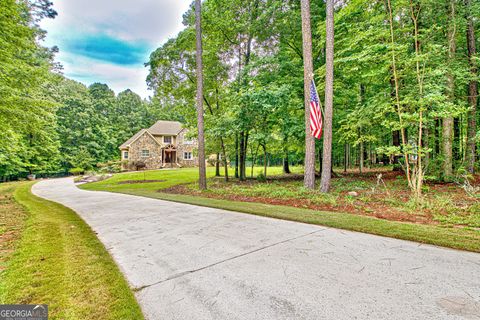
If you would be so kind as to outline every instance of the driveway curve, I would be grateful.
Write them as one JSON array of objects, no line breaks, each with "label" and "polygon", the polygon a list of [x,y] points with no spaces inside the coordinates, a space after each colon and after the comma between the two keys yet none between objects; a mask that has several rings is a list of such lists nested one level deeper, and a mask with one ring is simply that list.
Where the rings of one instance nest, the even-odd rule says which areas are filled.
[{"label": "driveway curve", "polygon": [[79,190],[71,178],[40,181],[33,186],[33,194],[62,204],[74,210],[91,226],[121,269],[134,291],[147,319],[402,319],[480,319],[480,255],[400,240],[353,232],[261,217],[228,211],[121,194]]}]

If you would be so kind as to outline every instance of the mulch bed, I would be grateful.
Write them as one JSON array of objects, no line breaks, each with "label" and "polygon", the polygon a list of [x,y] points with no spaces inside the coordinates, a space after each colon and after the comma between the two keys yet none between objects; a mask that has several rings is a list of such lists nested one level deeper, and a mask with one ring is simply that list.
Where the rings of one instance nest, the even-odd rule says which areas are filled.
[{"label": "mulch bed", "polygon": [[164,182],[167,180],[124,180],[126,181],[121,181],[117,183],[120,184],[134,184],[149,183],[160,182]]},{"label": "mulch bed", "polygon": [[209,193],[202,193],[192,190],[185,186],[178,185],[168,188],[159,190],[158,192],[174,194],[178,194],[200,196],[209,198],[245,202],[251,202],[295,207],[322,211],[339,212],[369,216],[394,221],[409,222],[414,223],[435,225],[439,223],[433,220],[431,214],[426,213],[422,215],[416,215],[401,211],[379,203],[371,203],[368,208],[363,207],[358,203],[340,203],[336,205],[312,203],[309,199],[286,199],[259,197],[231,194],[221,195]]},{"label": "mulch bed", "polygon": [[[178,185],[166,189],[158,190],[158,192],[174,194],[180,194],[235,201],[252,202],[287,206],[310,209],[334,212],[342,212],[373,217],[386,220],[406,222],[421,224],[436,225],[440,223],[434,219],[432,210],[426,209],[415,212],[406,212],[408,211],[391,205],[383,200],[386,196],[383,189],[377,192],[372,192],[368,190],[359,191],[359,196],[366,194],[373,199],[368,205],[358,200],[346,201],[341,196],[334,205],[326,203],[317,203],[309,199],[275,198],[234,194],[235,193],[218,194],[193,190],[187,186],[183,185]],[[340,178],[346,181],[376,181],[377,175],[381,173],[384,181],[390,183],[405,175],[401,172],[396,171],[374,170],[368,170],[361,174],[354,171],[342,172],[338,172],[336,178]],[[470,204],[475,201],[468,198],[458,185],[452,183],[426,182],[425,185],[438,194],[447,193],[451,196],[453,202],[460,207]],[[389,192],[399,201],[407,203],[410,198],[410,192],[408,189],[400,190],[396,189]],[[268,177],[267,181],[272,181],[276,180],[285,182],[299,180],[303,180],[303,175],[294,174],[286,176],[272,176]],[[243,185],[253,185],[257,183],[256,179],[248,179],[245,181],[235,181],[236,184]],[[476,176],[473,183],[480,184],[480,176]],[[344,196],[347,195],[347,191],[340,193]]]}]

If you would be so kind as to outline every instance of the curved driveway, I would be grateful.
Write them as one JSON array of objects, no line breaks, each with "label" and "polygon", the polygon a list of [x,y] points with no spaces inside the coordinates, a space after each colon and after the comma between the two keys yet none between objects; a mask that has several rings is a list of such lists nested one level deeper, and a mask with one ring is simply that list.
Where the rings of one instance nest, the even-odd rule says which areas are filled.
[{"label": "curved driveway", "polygon": [[80,190],[68,179],[43,180],[32,187],[36,195],[62,204],[74,210],[91,226],[117,263],[132,287],[147,319],[369,319],[480,319],[480,254],[458,251],[371,235],[261,217],[233,212],[128,195]]}]

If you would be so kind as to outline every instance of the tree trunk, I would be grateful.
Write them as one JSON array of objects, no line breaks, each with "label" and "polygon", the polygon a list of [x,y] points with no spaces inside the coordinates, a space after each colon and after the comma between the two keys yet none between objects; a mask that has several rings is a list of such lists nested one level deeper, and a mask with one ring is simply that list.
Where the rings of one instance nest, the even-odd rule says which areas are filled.
[{"label": "tree trunk", "polygon": [[[430,131],[428,127],[429,126],[426,126],[423,131],[424,131],[423,137],[423,141],[422,145],[424,149],[428,150],[429,146],[429,143]],[[425,155],[424,164],[425,168],[428,168],[430,160],[430,152],[427,152]]]},{"label": "tree trunk", "polygon": [[326,7],[327,12],[326,17],[326,69],[325,92],[325,109],[323,151],[323,159],[321,180],[320,187],[320,191],[325,193],[329,191],[330,187],[332,171],[331,169],[332,165],[332,132],[333,110],[333,101],[334,59],[334,0],[326,0]]},{"label": "tree trunk", "polygon": [[239,143],[238,134],[235,134],[235,178],[239,179]]},{"label": "tree trunk", "polygon": [[453,123],[453,137],[454,137],[453,141],[452,152],[453,156],[452,158],[454,162],[459,162],[463,160],[463,142],[462,131],[461,127],[463,123],[461,117],[455,117]]},{"label": "tree trunk", "polygon": [[247,154],[248,138],[249,134],[244,132],[241,132],[240,137],[240,168],[239,166],[240,174],[240,180],[242,181],[246,180],[246,162]]},{"label": "tree trunk", "polygon": [[474,173],[476,157],[476,146],[475,139],[477,131],[476,117],[478,90],[478,82],[474,79],[478,76],[478,72],[474,58],[476,54],[476,44],[474,24],[471,9],[471,0],[465,0],[465,3],[467,15],[467,40],[468,54],[472,79],[469,84],[469,95],[468,100],[470,108],[468,115],[468,123],[467,142],[466,157],[467,169],[470,173]]},{"label": "tree trunk", "polygon": [[245,136],[244,132],[241,132],[240,135],[240,157],[239,162],[240,180],[243,181],[244,181],[246,177],[245,178],[244,173],[243,166],[245,162],[245,158],[244,149],[245,140],[244,136]]},{"label": "tree trunk", "polygon": [[320,147],[318,151],[318,155],[319,167],[319,175],[321,175],[322,169],[322,156],[323,158],[322,154],[323,155],[322,151],[322,147]]},{"label": "tree trunk", "polygon": [[197,94],[196,98],[197,106],[197,116],[198,138],[198,150],[199,172],[199,189],[204,191],[207,187],[206,178],[205,147],[204,146],[204,121],[203,98],[203,65],[202,56],[203,52],[202,43],[201,11],[201,0],[195,0],[196,26],[196,53],[197,75]]},{"label": "tree trunk", "polygon": [[310,89],[313,78],[312,42],[311,33],[310,8],[310,0],[301,0],[302,31],[303,47],[304,77],[304,95],[305,117],[305,150],[304,187],[310,189],[314,189],[315,185],[315,141],[310,131]]},{"label": "tree trunk", "polygon": [[216,171],[215,172],[215,176],[218,177],[220,176],[220,153],[217,153],[216,156],[216,160],[215,167]]},{"label": "tree trunk", "polygon": [[229,180],[228,166],[228,162],[226,152],[225,144],[223,138],[219,138],[221,139],[222,155],[223,155],[224,167],[225,182],[228,182]]},{"label": "tree trunk", "polygon": [[345,143],[344,146],[344,173],[348,172],[347,171],[348,161],[348,150],[347,143]]},{"label": "tree trunk", "polygon": [[[362,139],[362,128],[360,127],[358,132],[359,134],[360,141],[359,152],[359,172],[363,174],[364,164],[364,159],[365,161],[364,154],[364,143]],[[360,103],[362,107],[364,105],[365,95],[365,86],[362,84],[360,84]]]},{"label": "tree trunk", "polygon": [[289,155],[288,146],[286,146],[286,141],[285,143],[284,150],[283,167],[283,173],[286,174],[290,174],[291,172],[289,166]]},{"label": "tree trunk", "polygon": [[437,156],[438,157],[440,155],[441,151],[441,146],[440,148],[441,142],[441,120],[437,118],[435,121],[435,144],[436,142],[435,149],[435,153]]},{"label": "tree trunk", "polygon": [[363,141],[361,141],[359,147],[359,172],[362,173],[363,173],[364,169],[364,145]]},{"label": "tree trunk", "polygon": [[264,176],[267,177],[267,149],[265,144],[263,145],[262,145],[264,152]]},{"label": "tree trunk", "polygon": [[[450,180],[453,174],[453,160],[452,162],[453,154],[452,150],[453,136],[453,131],[454,121],[453,117],[449,116],[443,119],[442,137],[443,153],[444,157],[443,166],[443,172],[444,180]],[[448,28],[448,44],[449,50],[448,57],[450,65],[450,69],[455,58],[456,50],[456,41],[455,43],[456,29],[455,23],[456,13],[455,0],[450,0],[449,9],[449,20],[453,25]],[[455,99],[455,82],[453,74],[450,72],[447,76],[447,91],[449,99],[453,103]]]},{"label": "tree trunk", "polygon": [[246,167],[247,153],[248,141],[249,133],[247,132],[245,133],[244,142],[243,158],[243,162],[241,166],[241,176],[242,174],[245,181],[246,179]]},{"label": "tree trunk", "polygon": [[251,178],[255,177],[254,176],[254,166],[256,162],[258,151],[260,145],[258,144],[254,154],[253,153],[253,148],[252,151],[252,157],[251,174]]},{"label": "tree trunk", "polygon": [[407,143],[407,134],[405,129],[404,124],[402,113],[402,109],[400,101],[400,81],[399,76],[397,70],[397,65],[396,63],[397,57],[394,49],[395,45],[394,27],[393,20],[394,22],[391,0],[387,0],[385,1],[388,13],[388,18],[390,29],[390,36],[392,48],[391,50],[392,60],[393,84],[394,84],[395,100],[396,110],[398,115],[400,127],[401,127],[400,132],[401,140],[403,149],[401,150],[403,154],[405,163],[406,175],[409,187],[413,186],[412,185],[411,173],[409,159],[409,154],[405,147]]}]

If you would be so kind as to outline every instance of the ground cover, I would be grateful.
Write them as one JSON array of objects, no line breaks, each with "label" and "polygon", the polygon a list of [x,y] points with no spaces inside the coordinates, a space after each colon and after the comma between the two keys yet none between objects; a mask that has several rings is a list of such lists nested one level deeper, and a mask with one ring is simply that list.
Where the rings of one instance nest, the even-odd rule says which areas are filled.
[{"label": "ground cover", "polygon": [[30,192],[31,182],[0,184],[0,304],[49,304],[49,319],[143,319],[141,311],[125,279],[103,245],[99,241],[89,226],[73,211],[59,204],[36,197]]}]

